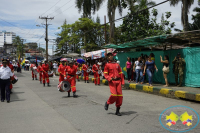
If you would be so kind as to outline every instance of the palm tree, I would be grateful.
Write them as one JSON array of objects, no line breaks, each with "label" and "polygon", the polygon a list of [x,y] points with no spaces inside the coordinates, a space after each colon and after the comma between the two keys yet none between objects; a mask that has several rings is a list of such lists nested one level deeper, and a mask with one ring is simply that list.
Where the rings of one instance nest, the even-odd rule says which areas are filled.
[{"label": "palm tree", "polygon": [[186,31],[188,31],[189,24],[188,20],[188,16],[189,10],[191,6],[194,2],[194,0],[170,0],[170,4],[171,6],[175,6],[180,2],[182,2],[181,17],[181,21],[183,26],[183,30]]},{"label": "palm tree", "polygon": [[82,10],[83,12],[83,18],[89,18],[91,15],[93,10],[93,14],[95,14],[95,12],[99,10],[101,5],[102,4],[104,0],[77,0],[75,2],[77,9],[78,7],[79,14]]}]

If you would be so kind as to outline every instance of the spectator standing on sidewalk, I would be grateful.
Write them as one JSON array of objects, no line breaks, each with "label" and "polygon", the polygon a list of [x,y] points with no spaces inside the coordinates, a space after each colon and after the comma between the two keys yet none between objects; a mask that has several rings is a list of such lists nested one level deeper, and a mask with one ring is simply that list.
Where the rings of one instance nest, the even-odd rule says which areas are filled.
[{"label": "spectator standing on sidewalk", "polygon": [[54,60],[53,66],[53,70],[54,74],[56,74],[58,67],[58,63],[55,61]]},{"label": "spectator standing on sidewalk", "polygon": [[143,71],[143,67],[144,65],[142,59],[141,61],[141,57],[139,57],[137,61],[136,60],[133,67],[133,71],[136,73],[136,84],[138,84],[138,79],[139,81],[139,83],[140,81],[142,85],[144,81]]},{"label": "spectator standing on sidewalk", "polygon": [[163,87],[168,87],[169,85],[167,77],[167,75],[169,72],[169,58],[166,54],[164,57],[164,60],[162,60],[162,56],[160,54],[160,62],[163,63],[163,67],[162,71],[163,69],[163,74],[165,81],[166,85]]},{"label": "spectator standing on sidewalk", "polygon": [[[182,54],[178,53],[174,60],[172,62],[175,66],[174,70],[175,78],[176,86],[181,87],[182,86],[183,78],[184,67],[186,63],[184,59],[180,57],[182,56],[180,55]],[[178,74],[179,76],[179,85],[178,82]]]},{"label": "spectator standing on sidewalk", "polygon": [[126,68],[128,79],[129,84],[131,80],[131,60],[129,56],[127,59],[126,66]]},{"label": "spectator standing on sidewalk", "polygon": [[153,76],[155,70],[155,68],[157,72],[158,71],[157,67],[156,67],[155,62],[151,60],[151,56],[149,56],[149,57],[145,64],[144,70],[144,74],[147,73],[149,80],[149,86],[152,86],[152,82]]}]

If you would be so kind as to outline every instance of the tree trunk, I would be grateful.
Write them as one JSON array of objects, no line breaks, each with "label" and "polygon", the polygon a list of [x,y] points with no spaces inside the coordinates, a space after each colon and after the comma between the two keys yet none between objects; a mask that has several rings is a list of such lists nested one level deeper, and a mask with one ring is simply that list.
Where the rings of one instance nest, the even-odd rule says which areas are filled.
[{"label": "tree trunk", "polygon": [[109,20],[110,22],[110,29],[109,27],[110,32],[109,43],[113,43],[114,39],[114,34],[115,24],[114,19],[115,21],[115,9],[117,9],[113,7],[111,13]]},{"label": "tree trunk", "polygon": [[188,0],[183,0],[183,15],[182,13],[183,17],[183,29],[184,31],[188,31],[188,15],[187,11],[188,7]]}]

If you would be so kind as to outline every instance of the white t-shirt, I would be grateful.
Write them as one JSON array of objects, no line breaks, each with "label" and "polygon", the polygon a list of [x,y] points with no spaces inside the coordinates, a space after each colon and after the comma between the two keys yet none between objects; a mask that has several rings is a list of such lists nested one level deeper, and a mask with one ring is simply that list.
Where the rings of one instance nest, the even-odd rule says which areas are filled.
[{"label": "white t-shirt", "polygon": [[13,73],[12,73],[10,68],[8,66],[4,67],[2,67],[4,66],[0,67],[0,79],[10,79],[11,76],[13,76]]},{"label": "white t-shirt", "polygon": [[58,68],[58,64],[57,63],[53,63],[53,68]]},{"label": "white t-shirt", "polygon": [[138,62],[140,61],[135,61],[136,70],[137,69],[142,69],[143,63]]}]

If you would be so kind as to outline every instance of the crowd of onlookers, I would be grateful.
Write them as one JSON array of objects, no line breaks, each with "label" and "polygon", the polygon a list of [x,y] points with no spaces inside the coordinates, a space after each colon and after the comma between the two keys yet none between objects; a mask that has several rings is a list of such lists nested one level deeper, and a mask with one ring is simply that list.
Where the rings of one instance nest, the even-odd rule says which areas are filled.
[{"label": "crowd of onlookers", "polygon": [[[155,63],[155,56],[152,52],[149,56],[141,54],[141,56],[137,58],[132,58],[132,60],[129,56],[127,59],[125,70],[127,73],[128,82],[130,83],[132,81],[136,81],[136,85],[137,84],[141,83],[142,84],[147,80],[146,78],[148,75],[148,81],[150,86],[152,86],[153,74],[154,76],[155,71],[158,72],[158,69]],[[171,62],[174,64],[173,71],[175,75],[175,81],[177,86],[182,86],[183,78],[183,73],[185,62],[186,61],[182,58],[180,53],[178,53],[174,60]],[[163,76],[165,80],[165,87],[169,86],[169,81],[168,83],[167,75],[170,71],[169,66],[170,60],[169,62],[169,57],[170,56],[166,55],[164,56],[164,60],[162,56],[160,56],[160,62],[163,63],[163,69],[162,67],[163,75]],[[179,84],[178,81],[178,74],[179,76]]]}]

